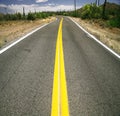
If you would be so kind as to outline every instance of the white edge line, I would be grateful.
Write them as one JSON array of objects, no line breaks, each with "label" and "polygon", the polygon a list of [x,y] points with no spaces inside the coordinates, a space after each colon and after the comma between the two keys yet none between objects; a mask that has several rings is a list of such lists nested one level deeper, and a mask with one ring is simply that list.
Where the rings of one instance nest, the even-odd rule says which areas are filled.
[{"label": "white edge line", "polygon": [[72,21],[81,29],[92,38],[98,43],[101,45],[110,52],[118,58],[120,59],[120,55],[115,52],[104,44],[100,41],[94,36],[88,32],[82,27],[80,26],[81,25],[76,22],[70,17],[68,18]]},{"label": "white edge line", "polygon": [[[54,22],[53,20],[52,22],[45,24],[41,26],[30,32],[24,36],[20,38],[11,44],[4,48],[0,50],[0,54],[4,53],[6,51],[18,43],[23,40],[27,37],[31,35],[35,32],[50,24]],[[56,17],[56,19],[55,22],[57,19]]]}]

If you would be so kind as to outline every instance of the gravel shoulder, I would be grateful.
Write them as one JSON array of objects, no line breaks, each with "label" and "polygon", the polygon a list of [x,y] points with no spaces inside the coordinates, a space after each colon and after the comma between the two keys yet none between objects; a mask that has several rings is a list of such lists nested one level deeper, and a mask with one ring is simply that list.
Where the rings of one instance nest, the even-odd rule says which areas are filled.
[{"label": "gravel shoulder", "polygon": [[78,23],[89,32],[95,36],[98,38],[96,39],[98,39],[109,47],[113,49],[113,50],[119,54],[120,54],[120,29],[118,28],[112,28],[104,27],[101,25],[92,21],[88,20],[83,20],[79,18],[73,18],[72,16],[72,19],[76,21]]},{"label": "gravel shoulder", "polygon": [[26,21],[20,20],[22,21],[10,21],[0,22],[0,47],[2,47],[12,41],[23,36],[33,30],[40,26],[45,25],[43,24],[48,23],[53,21],[57,18],[53,17],[48,17],[50,18],[36,20],[34,21]]}]

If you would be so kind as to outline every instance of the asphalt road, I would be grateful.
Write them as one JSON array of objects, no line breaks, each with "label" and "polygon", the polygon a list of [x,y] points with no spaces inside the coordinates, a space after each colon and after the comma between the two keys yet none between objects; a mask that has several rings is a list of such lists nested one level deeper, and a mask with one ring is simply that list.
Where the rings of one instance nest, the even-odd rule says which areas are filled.
[{"label": "asphalt road", "polygon": [[[55,55],[56,47],[56,43],[60,18],[58,20],[44,27],[36,32],[17,44],[0,55],[0,116],[50,116],[51,112],[52,93],[54,70]],[[120,60],[119,60],[91,38],[86,34],[79,28],[69,19],[64,17],[62,30],[63,32],[63,46],[65,65],[67,84],[68,93],[69,111],[70,116],[120,116]]]}]

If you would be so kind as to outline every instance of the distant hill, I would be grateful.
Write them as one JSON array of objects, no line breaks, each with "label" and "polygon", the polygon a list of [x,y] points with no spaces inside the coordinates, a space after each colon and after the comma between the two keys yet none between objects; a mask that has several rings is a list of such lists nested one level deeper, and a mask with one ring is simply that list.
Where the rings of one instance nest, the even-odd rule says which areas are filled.
[{"label": "distant hill", "polygon": [[[120,5],[118,4],[107,2],[106,5],[106,12],[110,15],[114,15],[117,14],[115,13],[120,14]],[[77,12],[80,13],[83,11],[84,6],[79,9],[77,9]],[[102,10],[103,5],[103,4],[99,6]]]},{"label": "distant hill", "polygon": [[[116,15],[120,14],[120,5],[113,3],[111,3],[107,2],[106,7],[106,11],[108,14],[109,15]],[[102,7],[103,7],[103,5],[99,6]]]},{"label": "distant hill", "polygon": [[[107,10],[120,10],[120,5],[119,4],[111,3],[107,2],[106,7]],[[103,6],[103,5],[102,4],[102,6]]]}]

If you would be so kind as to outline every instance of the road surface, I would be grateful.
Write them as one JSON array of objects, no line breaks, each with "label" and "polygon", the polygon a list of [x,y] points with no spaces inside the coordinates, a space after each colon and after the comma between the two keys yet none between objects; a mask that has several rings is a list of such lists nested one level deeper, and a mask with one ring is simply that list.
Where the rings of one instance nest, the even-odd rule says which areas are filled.
[{"label": "road surface", "polygon": [[[0,55],[0,116],[51,116],[53,87],[54,75],[54,69],[56,49],[56,43],[58,35],[58,30],[60,21],[60,17],[56,21],[44,27],[26,38]],[[69,115],[72,116],[120,116],[120,60],[118,59],[86,34],[74,23],[68,18],[64,17],[62,25],[62,34],[64,61],[66,77],[66,82],[68,98]]]}]

